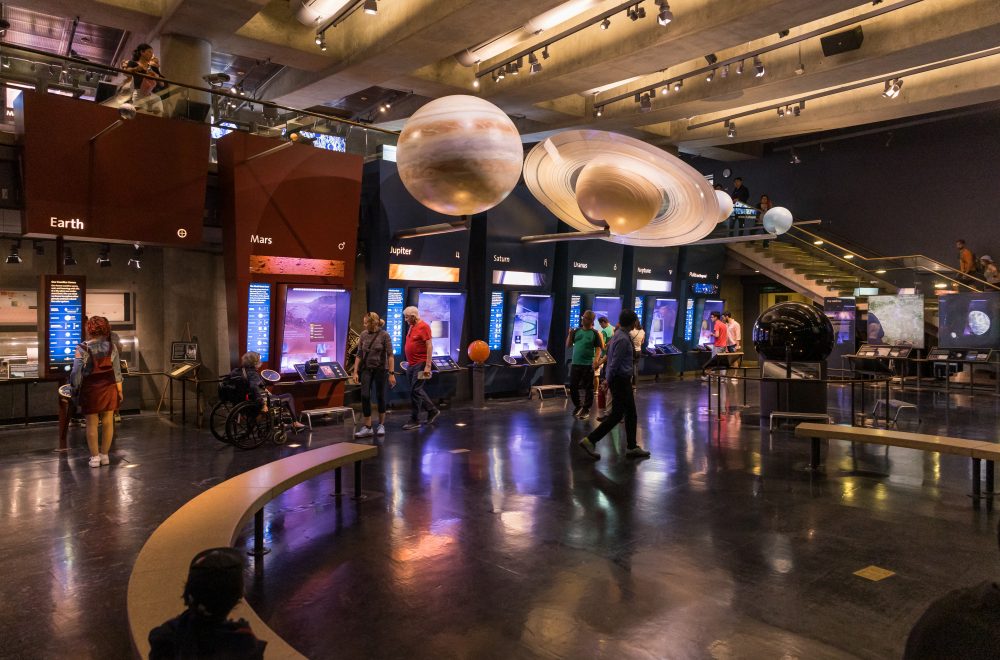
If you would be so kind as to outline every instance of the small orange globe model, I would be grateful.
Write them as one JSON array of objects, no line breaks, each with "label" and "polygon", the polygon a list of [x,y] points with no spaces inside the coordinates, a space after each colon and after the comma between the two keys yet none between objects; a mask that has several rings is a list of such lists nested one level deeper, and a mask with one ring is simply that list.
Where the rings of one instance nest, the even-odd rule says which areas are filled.
[{"label": "small orange globe model", "polygon": [[489,358],[490,351],[486,342],[481,340],[476,340],[471,342],[467,350],[468,357],[475,363],[481,365]]}]

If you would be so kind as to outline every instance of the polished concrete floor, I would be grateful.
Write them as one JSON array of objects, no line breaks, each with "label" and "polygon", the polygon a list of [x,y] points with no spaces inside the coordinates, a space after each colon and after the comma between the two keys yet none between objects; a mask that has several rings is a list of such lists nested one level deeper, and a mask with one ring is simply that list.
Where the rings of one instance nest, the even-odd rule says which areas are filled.
[{"label": "polished concrete floor", "polygon": [[[334,499],[332,478],[318,478],[291,490],[266,508],[270,553],[258,571],[248,565],[248,599],[276,631],[311,658],[898,658],[910,626],[930,601],[950,589],[1000,576],[995,515],[973,511],[967,498],[969,465],[959,458],[863,446],[853,458],[846,443],[830,443],[824,476],[807,473],[808,447],[785,432],[762,432],[754,411],[740,408],[739,387],[726,388],[723,418],[707,415],[708,390],[701,382],[642,383],[639,393],[640,441],[653,452],[649,460],[631,461],[621,456],[619,433],[599,446],[604,457],[595,464],[582,456],[573,443],[592,423],[572,420],[564,400],[491,402],[488,410],[447,409],[434,428],[403,433],[404,414],[392,414],[379,459],[365,464],[365,500]],[[0,657],[124,658],[130,655],[124,609],[129,568],[146,537],[163,519],[192,496],[241,471],[285,455],[350,438],[348,427],[334,425],[294,438],[304,446],[236,452],[201,432],[151,416],[125,419],[110,468],[89,469],[79,429],[70,455],[52,454],[54,427],[0,430],[0,551],[3,555],[0,607]],[[924,393],[896,395],[920,403],[923,431],[1000,441],[1000,401],[990,396]],[[896,574],[875,583],[853,573],[872,564]],[[830,402],[843,422],[850,407],[843,391],[834,390]]]}]

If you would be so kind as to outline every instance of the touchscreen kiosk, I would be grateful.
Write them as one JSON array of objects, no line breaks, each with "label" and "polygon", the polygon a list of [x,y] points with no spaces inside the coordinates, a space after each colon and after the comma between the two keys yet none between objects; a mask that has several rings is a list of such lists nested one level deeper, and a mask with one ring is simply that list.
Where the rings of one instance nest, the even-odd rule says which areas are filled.
[{"label": "touchscreen kiosk", "polygon": [[345,357],[350,305],[350,293],[343,289],[328,287],[289,287],[285,290],[283,321],[281,331],[281,348],[280,369],[281,373],[294,373],[296,364],[315,359],[322,363],[341,362]]},{"label": "touchscreen kiosk", "polygon": [[593,304],[592,308],[595,315],[595,325],[597,320],[602,317],[606,317],[612,326],[616,326],[623,307],[621,297],[599,296],[595,296],[593,300]]},{"label": "touchscreen kiosk", "polygon": [[76,348],[83,340],[83,322],[86,290],[84,278],[67,276],[43,276],[43,296],[46,307],[43,316],[45,327],[44,335],[46,346],[44,353],[45,374],[68,374],[72,369]]},{"label": "touchscreen kiosk", "polygon": [[698,342],[699,345],[711,344],[714,340],[712,322],[711,316],[712,312],[722,313],[724,309],[724,302],[720,300],[704,300],[702,307],[702,311],[700,317],[700,326]]},{"label": "touchscreen kiosk", "polygon": [[545,294],[518,294],[516,300],[510,347],[508,355],[520,355],[522,351],[546,350],[548,346],[548,340],[553,308],[553,301],[552,296]]},{"label": "touchscreen kiosk", "polygon": [[675,353],[679,351],[673,345],[673,340],[678,308],[677,299],[657,298],[653,302],[652,309],[647,324],[647,348],[652,353]]},{"label": "touchscreen kiosk", "polygon": [[445,356],[458,361],[462,348],[462,334],[466,293],[457,291],[421,291],[418,295],[417,305],[421,319],[429,325],[431,330],[433,356]]},{"label": "touchscreen kiosk", "polygon": [[248,302],[247,350],[257,352],[260,356],[262,362],[266,363],[270,358],[270,351],[271,285],[264,283],[251,283],[249,287]]}]

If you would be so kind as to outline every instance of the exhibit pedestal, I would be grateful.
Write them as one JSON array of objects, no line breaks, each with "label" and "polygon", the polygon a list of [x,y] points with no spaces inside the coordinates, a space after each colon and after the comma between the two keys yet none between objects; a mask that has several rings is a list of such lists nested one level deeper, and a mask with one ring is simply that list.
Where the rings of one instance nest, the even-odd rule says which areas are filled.
[{"label": "exhibit pedestal", "polygon": [[791,362],[763,361],[760,400],[760,418],[769,420],[772,413],[786,412],[827,414],[827,399],[826,366],[825,362]]},{"label": "exhibit pedestal", "polygon": [[479,364],[473,364],[470,370],[472,375],[472,387],[473,409],[485,409],[485,368]]}]

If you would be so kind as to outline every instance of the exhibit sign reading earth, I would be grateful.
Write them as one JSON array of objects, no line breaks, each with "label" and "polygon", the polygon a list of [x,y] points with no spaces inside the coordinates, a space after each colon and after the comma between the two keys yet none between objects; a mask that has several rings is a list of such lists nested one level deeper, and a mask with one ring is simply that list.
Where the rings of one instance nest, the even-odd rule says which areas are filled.
[{"label": "exhibit sign reading earth", "polygon": [[869,344],[884,345],[905,345],[917,348],[924,348],[924,300],[921,294],[903,294],[892,296],[872,296],[868,298],[867,340]]}]

